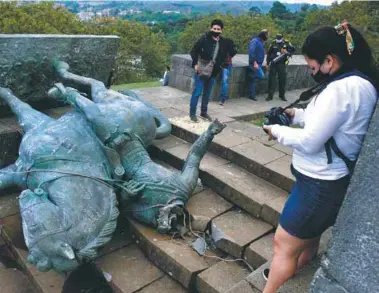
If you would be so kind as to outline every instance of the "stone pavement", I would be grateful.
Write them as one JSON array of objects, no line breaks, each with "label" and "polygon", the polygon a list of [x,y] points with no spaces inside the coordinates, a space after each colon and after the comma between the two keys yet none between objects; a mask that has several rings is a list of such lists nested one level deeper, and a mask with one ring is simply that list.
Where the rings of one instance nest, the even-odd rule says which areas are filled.
[{"label": "stone pavement", "polygon": [[[97,262],[98,266],[112,275],[112,284],[117,292],[154,292],[243,293],[259,293],[262,289],[261,269],[269,265],[272,256],[273,236],[282,208],[293,183],[293,178],[289,171],[291,151],[267,140],[266,134],[259,128],[248,121],[259,118],[271,107],[286,104],[278,100],[266,102],[262,96],[257,102],[242,98],[229,101],[223,107],[211,101],[209,109],[210,114],[226,123],[228,127],[216,137],[200,166],[200,183],[186,206],[193,217],[192,228],[196,234],[191,233],[183,239],[160,235],[152,229],[130,219],[120,218],[118,229],[111,242],[103,248]],[[171,118],[173,126],[173,134],[162,140],[157,140],[149,149],[151,156],[157,159],[159,163],[169,168],[181,169],[191,144],[204,129],[209,126],[209,122],[189,123],[188,114],[189,94],[169,87],[160,87],[135,91]],[[0,204],[0,223],[3,227],[1,235],[16,257],[22,270],[29,278],[36,291],[31,292],[60,293],[64,278],[52,272],[42,273],[26,262],[27,253],[23,239],[15,190],[1,191]],[[14,118],[0,119],[1,165],[15,160],[20,139],[20,133]],[[289,283],[284,292],[305,293],[316,266],[314,262]],[[214,247],[201,256],[189,246],[203,231],[209,231],[215,238]],[[60,108],[47,111],[48,115],[58,117],[70,108]],[[288,100],[292,101],[297,98],[301,90],[287,93]]]}]

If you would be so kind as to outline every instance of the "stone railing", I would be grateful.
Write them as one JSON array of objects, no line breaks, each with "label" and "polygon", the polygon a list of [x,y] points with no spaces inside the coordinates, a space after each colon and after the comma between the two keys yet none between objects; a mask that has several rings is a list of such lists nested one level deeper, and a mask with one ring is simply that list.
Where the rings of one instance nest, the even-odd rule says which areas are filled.
[{"label": "stone railing", "polygon": [[[190,55],[186,54],[177,54],[172,56],[170,77],[169,82],[169,86],[188,92],[192,92],[192,83],[194,71],[191,66],[192,62]],[[246,97],[248,94],[249,81],[247,76],[248,62],[248,55],[237,54],[233,59],[233,66],[229,82],[229,98],[235,98]],[[311,72],[308,68],[303,56],[299,55],[294,55],[290,60],[287,70],[287,90],[311,87],[314,83],[311,77]],[[216,100],[220,97],[221,87],[221,74],[218,75],[217,82],[212,93],[212,100]],[[267,92],[268,85],[267,74],[264,80],[257,82],[257,93],[262,94]]]}]

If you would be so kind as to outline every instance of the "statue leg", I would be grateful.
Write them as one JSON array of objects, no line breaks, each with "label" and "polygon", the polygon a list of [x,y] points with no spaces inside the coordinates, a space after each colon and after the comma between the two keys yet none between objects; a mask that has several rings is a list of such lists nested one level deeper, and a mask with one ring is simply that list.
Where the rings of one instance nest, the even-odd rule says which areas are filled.
[{"label": "statue leg", "polygon": [[195,142],[191,147],[188,155],[186,159],[180,176],[182,180],[189,188],[192,192],[196,186],[199,174],[199,169],[200,163],[207,151],[211,142],[216,134],[220,133],[227,125],[220,123],[217,119],[211,123],[209,127]]},{"label": "statue leg", "polygon": [[4,100],[10,107],[13,113],[16,115],[18,122],[25,132],[39,124],[44,121],[53,120],[53,119],[46,115],[34,109],[29,105],[18,98],[13,94],[11,90],[4,88],[0,88],[0,98]]},{"label": "statue leg", "polygon": [[16,165],[12,164],[0,170],[0,189],[4,189],[13,186],[23,186],[25,182],[25,180],[24,182],[25,174],[15,173],[17,172]]},{"label": "statue leg", "polygon": [[59,61],[54,62],[54,67],[59,77],[65,81],[68,81],[80,86],[90,87],[92,100],[96,102],[100,102],[103,98],[104,94],[107,90],[103,82],[90,78],[74,74],[68,71],[70,66],[65,62]]}]

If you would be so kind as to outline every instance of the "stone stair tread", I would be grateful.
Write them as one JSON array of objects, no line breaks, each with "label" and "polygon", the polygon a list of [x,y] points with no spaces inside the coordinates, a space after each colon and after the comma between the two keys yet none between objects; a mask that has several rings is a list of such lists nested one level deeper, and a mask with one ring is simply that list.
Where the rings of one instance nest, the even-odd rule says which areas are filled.
[{"label": "stone stair tread", "polygon": [[[131,231],[132,231],[134,240],[149,259],[158,267],[186,288],[189,288],[196,274],[210,267],[220,261],[217,259],[204,257],[197,254],[189,245],[195,238],[177,239],[172,239],[172,236],[160,234],[153,229],[135,221],[136,220],[129,219]],[[212,256],[218,256],[211,252],[207,252],[207,255]]]},{"label": "stone stair tread", "polygon": [[205,231],[209,224],[211,220],[220,215],[226,212],[231,209],[233,205],[211,190],[207,189],[199,193],[192,195],[186,205],[187,210],[188,210],[193,218],[194,218],[191,224],[193,229],[200,231]]},{"label": "stone stair tread", "polygon": [[123,248],[107,254],[96,261],[97,265],[104,271],[108,273],[112,276],[112,283],[123,293],[132,293],[146,286],[163,277],[164,273],[150,262],[134,243]]},{"label": "stone stair tread", "polygon": [[187,292],[184,287],[183,287],[179,284],[166,275],[162,278],[157,280],[151,284],[142,289],[142,290],[138,291],[138,293],[185,293]]},{"label": "stone stair tread", "polygon": [[[235,204],[256,217],[261,217],[271,224],[277,226],[279,216],[288,195],[285,191],[250,173],[244,169],[217,156],[217,155],[207,152],[200,166],[200,177],[203,183],[209,187],[229,201]],[[178,168],[182,165],[190,147],[190,145],[177,138],[170,136],[168,145],[177,145],[171,148],[160,148],[165,143],[161,142],[158,146],[154,143],[153,146],[157,151],[156,155],[166,162]]]},{"label": "stone stair tread", "polygon": [[[261,129],[253,125],[246,126],[249,122],[234,121],[230,123],[231,127],[227,127],[223,132],[216,136],[210,146],[209,152],[217,155],[224,159],[228,160],[269,182],[290,192],[294,183],[294,178],[286,167],[290,165],[290,159],[280,160],[282,158],[288,156],[290,157],[288,148],[278,146],[277,141],[268,141],[266,136]],[[170,120],[172,124],[173,128],[172,134],[192,144],[200,134],[204,132],[208,127],[210,122],[201,120],[198,124],[190,122],[188,117],[177,117]],[[276,170],[276,165],[280,167]],[[279,159],[278,163],[274,163]]]},{"label": "stone stair tread", "polygon": [[260,291],[251,285],[246,280],[242,280],[236,284],[224,293],[261,293],[261,291]]},{"label": "stone stair tread", "polygon": [[245,267],[237,262],[233,261],[220,261],[220,262],[211,267],[197,275],[196,280],[196,288],[199,293],[221,293],[226,291],[249,275],[250,270]]},{"label": "stone stair tread", "polygon": [[0,268],[0,280],[1,292],[4,293],[34,293],[36,292],[26,276],[19,270],[15,269],[10,269]]},{"label": "stone stair tread", "polygon": [[[278,293],[301,293],[308,292],[309,286],[312,280],[315,273],[320,265],[320,256],[319,256],[303,268],[293,277],[284,284],[278,291]],[[268,262],[249,275],[246,279],[248,282],[259,290],[263,291],[266,282],[263,278],[262,273],[263,270],[269,267],[270,262]]]},{"label": "stone stair tread", "polygon": [[244,257],[247,262],[256,269],[265,263],[271,260],[273,255],[274,237],[274,233],[270,233],[255,241],[250,244],[246,249],[244,253]]},{"label": "stone stair tread", "polygon": [[237,258],[242,258],[245,249],[250,243],[273,231],[273,227],[259,219],[257,219],[246,213],[240,210],[233,210],[227,212],[224,214],[215,218],[212,222],[212,227],[211,227],[213,238],[216,242],[216,246],[225,252]]}]

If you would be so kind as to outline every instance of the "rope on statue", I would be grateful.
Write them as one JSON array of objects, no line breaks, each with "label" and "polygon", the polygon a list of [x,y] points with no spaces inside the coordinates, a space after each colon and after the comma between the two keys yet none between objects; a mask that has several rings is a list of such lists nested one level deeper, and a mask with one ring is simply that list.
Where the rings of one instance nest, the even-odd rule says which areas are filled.
[{"label": "rope on statue", "polygon": [[[6,171],[0,170],[0,173],[9,174],[18,174],[43,173],[53,173],[64,174],[67,176],[62,176],[57,178],[53,178],[44,182],[40,183],[39,186],[40,186],[48,182],[56,180],[63,177],[74,176],[76,176],[91,179],[106,185],[113,189],[115,186],[124,190],[127,192],[131,191],[124,185],[128,185],[129,182],[122,180],[102,178],[100,177],[91,176],[83,174],[66,171],[57,170],[53,169],[33,169],[35,170],[19,171]],[[136,192],[138,192],[144,188],[146,184],[141,184],[141,186],[136,189]]]}]

